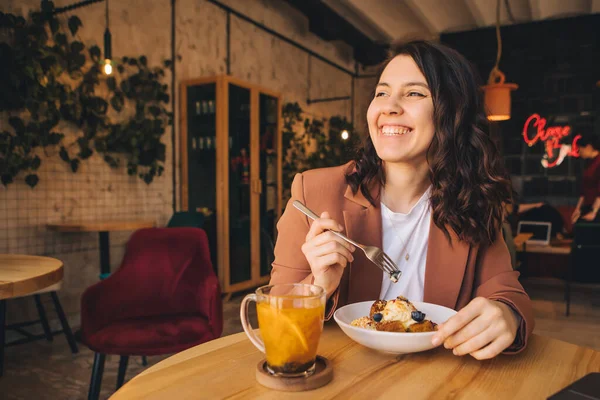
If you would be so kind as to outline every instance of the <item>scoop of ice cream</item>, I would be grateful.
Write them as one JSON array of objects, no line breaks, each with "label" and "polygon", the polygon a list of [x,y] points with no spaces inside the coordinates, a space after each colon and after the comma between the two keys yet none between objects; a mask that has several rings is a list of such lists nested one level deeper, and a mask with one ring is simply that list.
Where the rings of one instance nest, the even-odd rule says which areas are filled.
[{"label": "scoop of ice cream", "polygon": [[381,313],[383,316],[382,321],[400,321],[404,326],[406,328],[415,323],[412,317],[412,312],[418,310],[405,298],[400,296],[395,299],[387,301],[387,302]]}]

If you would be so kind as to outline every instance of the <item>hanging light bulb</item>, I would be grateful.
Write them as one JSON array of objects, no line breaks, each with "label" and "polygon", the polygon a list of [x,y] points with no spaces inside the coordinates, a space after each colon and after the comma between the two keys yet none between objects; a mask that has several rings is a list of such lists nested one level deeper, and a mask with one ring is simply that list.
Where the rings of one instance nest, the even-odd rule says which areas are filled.
[{"label": "hanging light bulb", "polygon": [[349,132],[347,130],[343,130],[341,133],[341,137],[343,140],[347,140],[349,137]]},{"label": "hanging light bulb", "polygon": [[497,56],[495,65],[490,73],[487,85],[483,86],[485,93],[485,104],[488,120],[493,121],[501,121],[510,119],[511,115],[511,91],[516,90],[519,85],[512,83],[505,83],[505,76],[498,67],[502,50],[502,45],[500,31],[500,0],[497,0],[496,17]]},{"label": "hanging light bulb", "polygon": [[109,59],[105,59],[103,69],[105,74],[107,75],[111,75],[112,73],[113,67],[112,69],[111,60]]},{"label": "hanging light bulb", "polygon": [[104,0],[106,1],[106,26],[104,36],[104,56],[105,56],[103,68],[105,75],[111,75],[113,70],[112,65],[112,57],[111,38],[111,34],[109,28],[108,0]]}]

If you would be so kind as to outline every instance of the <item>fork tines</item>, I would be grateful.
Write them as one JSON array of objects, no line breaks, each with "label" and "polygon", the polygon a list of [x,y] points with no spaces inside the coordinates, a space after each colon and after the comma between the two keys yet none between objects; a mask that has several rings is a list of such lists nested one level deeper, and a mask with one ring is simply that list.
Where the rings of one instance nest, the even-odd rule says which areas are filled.
[{"label": "fork tines", "polygon": [[401,275],[402,274],[395,264],[387,254],[382,251],[377,258],[378,264],[385,272],[389,274],[392,281],[396,282]]}]

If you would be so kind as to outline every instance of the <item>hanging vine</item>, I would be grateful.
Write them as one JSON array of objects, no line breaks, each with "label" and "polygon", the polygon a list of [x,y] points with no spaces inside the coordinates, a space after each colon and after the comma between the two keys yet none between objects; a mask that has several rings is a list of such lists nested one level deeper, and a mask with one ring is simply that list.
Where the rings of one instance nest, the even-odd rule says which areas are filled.
[{"label": "hanging vine", "polygon": [[[283,169],[283,178],[284,200],[289,198],[289,190],[295,174],[310,169],[328,167],[345,164],[353,158],[361,140],[346,117],[335,116],[328,118],[309,118],[304,116],[304,112],[298,103],[284,103],[282,110],[283,125],[282,140],[283,149],[287,149],[287,154],[284,154]],[[349,132],[346,140],[342,136],[343,131]]]},{"label": "hanging vine", "polygon": [[[0,179],[6,187],[21,173],[25,174],[24,181],[33,188],[40,180],[36,172],[42,164],[41,151],[48,157],[57,156],[69,165],[72,172],[77,172],[82,161],[91,157],[95,151],[103,155],[104,160],[113,168],[119,167],[124,158],[129,175],[137,175],[148,184],[163,172],[166,153],[161,138],[172,121],[172,113],[165,109],[170,100],[167,85],[162,82],[165,75],[164,69],[171,66],[171,60],[165,60],[163,66],[149,67],[146,56],[124,57],[116,69],[115,76],[105,78],[100,68],[101,52],[98,46],[87,48],[76,36],[83,24],[77,16],[71,16],[65,23],[55,16],[53,3],[44,1],[40,12],[31,13],[28,19],[11,14],[0,13],[0,110],[4,113],[10,129],[0,130]],[[77,127],[77,137],[68,137],[60,130],[69,125]],[[109,109],[113,109],[117,118],[109,118]]]}]

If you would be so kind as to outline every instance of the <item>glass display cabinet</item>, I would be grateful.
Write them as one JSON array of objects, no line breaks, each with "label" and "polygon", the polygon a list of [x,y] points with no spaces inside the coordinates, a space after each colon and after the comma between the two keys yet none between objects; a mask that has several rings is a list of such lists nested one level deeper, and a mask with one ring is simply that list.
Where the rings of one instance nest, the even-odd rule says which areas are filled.
[{"label": "glass display cabinet", "polygon": [[274,254],[273,249],[276,238],[276,223],[282,209],[281,99],[279,94],[252,84],[227,76],[218,76],[181,82],[181,130],[181,209],[202,211],[206,217],[204,228],[209,238],[212,261],[220,281],[222,292],[228,294],[258,286],[268,282]]}]

